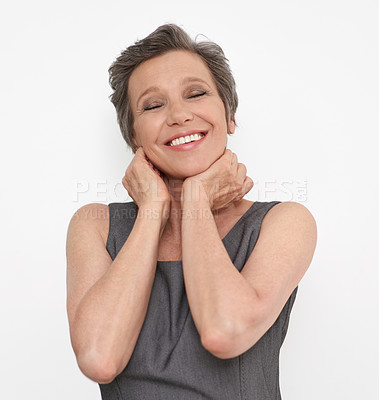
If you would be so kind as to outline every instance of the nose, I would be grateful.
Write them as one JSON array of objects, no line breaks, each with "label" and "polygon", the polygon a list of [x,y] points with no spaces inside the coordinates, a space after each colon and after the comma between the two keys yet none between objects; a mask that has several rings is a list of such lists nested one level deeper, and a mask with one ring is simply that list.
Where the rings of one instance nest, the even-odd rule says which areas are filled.
[{"label": "nose", "polygon": [[188,105],[186,104],[182,101],[177,101],[170,103],[170,104],[168,108],[167,120],[167,124],[170,126],[175,125],[181,125],[188,121],[190,121],[193,119],[193,115]]}]

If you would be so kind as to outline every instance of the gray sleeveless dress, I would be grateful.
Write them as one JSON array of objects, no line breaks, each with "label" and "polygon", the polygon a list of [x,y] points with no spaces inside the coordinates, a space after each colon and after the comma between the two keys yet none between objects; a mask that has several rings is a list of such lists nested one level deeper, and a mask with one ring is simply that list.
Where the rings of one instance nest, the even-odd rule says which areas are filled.
[{"label": "gray sleeveless dress", "polygon": [[[292,293],[275,322],[256,344],[240,356],[226,360],[215,357],[202,346],[199,335],[193,321],[186,294],[181,261],[158,261],[153,285],[146,317],[132,356],[126,368],[110,384],[99,384],[103,400],[239,400],[280,400],[279,375],[279,352],[287,331],[290,313],[297,293],[297,286]],[[222,241],[236,267],[240,272],[254,247],[258,237],[262,220],[267,211],[280,201],[262,202],[255,201]],[[116,256],[131,232],[138,210],[134,202],[109,204],[110,214],[110,228],[106,248],[113,260]]]}]

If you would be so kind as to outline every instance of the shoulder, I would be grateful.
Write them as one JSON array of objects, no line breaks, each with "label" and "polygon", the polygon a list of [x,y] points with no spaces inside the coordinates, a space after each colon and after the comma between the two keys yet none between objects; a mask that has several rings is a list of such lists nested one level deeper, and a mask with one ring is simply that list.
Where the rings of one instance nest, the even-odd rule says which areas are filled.
[{"label": "shoulder", "polygon": [[297,285],[309,266],[313,257],[317,240],[317,229],[315,220],[309,210],[301,204],[294,202],[283,202],[275,205],[269,209],[263,218],[257,242],[254,249],[241,273],[253,282],[271,297],[275,298],[277,293],[285,293],[282,304]]},{"label": "shoulder", "polygon": [[257,255],[268,264],[275,265],[277,269],[273,272],[273,276],[279,273],[279,269],[284,275],[288,274],[287,278],[292,275],[292,283],[290,286],[291,292],[298,283],[310,264],[313,257],[317,241],[317,227],[316,222],[312,214],[304,205],[294,202],[281,202],[272,207],[263,218],[258,240],[255,254]]},{"label": "shoulder", "polygon": [[262,229],[272,229],[290,231],[294,233],[298,230],[302,232],[307,231],[315,240],[317,236],[317,225],[315,219],[310,211],[302,204],[295,202],[287,201],[289,202],[280,202],[269,209],[262,221]]},{"label": "shoulder", "polygon": [[73,215],[70,221],[68,229],[68,234],[80,231],[83,233],[90,230],[96,230],[101,236],[105,244],[106,243],[109,231],[109,206],[105,204],[97,203],[92,203],[83,206],[78,209]]}]

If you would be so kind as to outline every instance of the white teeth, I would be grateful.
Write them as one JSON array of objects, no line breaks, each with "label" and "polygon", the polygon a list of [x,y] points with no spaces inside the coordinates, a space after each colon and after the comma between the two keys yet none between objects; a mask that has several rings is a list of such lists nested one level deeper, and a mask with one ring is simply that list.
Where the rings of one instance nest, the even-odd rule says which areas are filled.
[{"label": "white teeth", "polygon": [[196,133],[197,134],[193,134],[178,138],[175,139],[170,142],[170,146],[175,146],[181,144],[188,143],[192,141],[196,141],[201,139],[201,138],[205,136],[205,134],[201,133],[200,134]]}]

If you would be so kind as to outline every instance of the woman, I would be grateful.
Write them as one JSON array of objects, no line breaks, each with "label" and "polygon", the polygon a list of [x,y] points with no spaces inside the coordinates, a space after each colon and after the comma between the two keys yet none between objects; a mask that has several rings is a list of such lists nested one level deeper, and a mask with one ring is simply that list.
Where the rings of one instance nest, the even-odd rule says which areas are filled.
[{"label": "woman", "polygon": [[280,399],[278,363],[279,350],[284,339],[298,284],[310,264],[316,244],[316,226],[313,217],[304,206],[291,202],[252,202],[242,198],[254,185],[235,154],[226,148],[227,135],[234,132],[237,101],[234,81],[222,50],[212,42],[196,43],[177,25],[164,25],[123,52],[110,68],[110,81],[114,91],[112,98],[124,138],[135,154],[123,177],[123,184],[134,201],[129,203],[89,204],[79,209],[70,222],[67,239],[68,287],[67,305],[72,344],[80,368],[85,375],[100,384],[103,399]]}]

